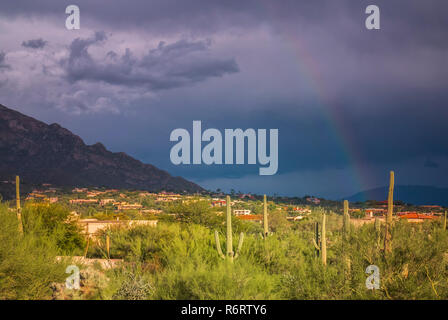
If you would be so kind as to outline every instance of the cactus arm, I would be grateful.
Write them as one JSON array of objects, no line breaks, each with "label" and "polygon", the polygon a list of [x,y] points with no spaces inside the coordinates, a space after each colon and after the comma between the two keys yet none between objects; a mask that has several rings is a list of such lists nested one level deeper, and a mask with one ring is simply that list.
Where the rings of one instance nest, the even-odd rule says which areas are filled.
[{"label": "cactus arm", "polygon": [[226,222],[227,226],[227,230],[226,253],[228,257],[233,258],[234,253],[233,252],[233,245],[232,232],[231,213],[231,207],[230,196],[226,196],[226,216],[227,220]]},{"label": "cactus arm", "polygon": [[393,201],[394,183],[394,173],[392,170],[390,173],[390,180],[388,198],[388,206],[387,219],[389,224],[393,223],[392,222],[393,210]]},{"label": "cactus arm", "polygon": [[349,204],[348,200],[344,200],[344,206],[343,204],[344,209],[343,216],[343,229],[344,239],[346,239],[350,231],[350,221],[349,208]]},{"label": "cactus arm", "polygon": [[263,218],[264,234],[265,239],[268,236],[269,232],[268,222],[267,205],[267,200],[266,195],[264,195],[263,200]]},{"label": "cactus arm", "polygon": [[321,244],[322,258],[322,262],[324,266],[326,266],[327,260],[327,256],[326,237],[326,216],[324,212],[322,220],[322,231]]},{"label": "cactus arm", "polygon": [[393,210],[393,202],[394,180],[394,171],[390,171],[390,181],[389,185],[388,204],[388,210],[386,218],[385,228],[384,247],[384,252],[387,252],[386,253],[391,251],[391,229]]},{"label": "cactus arm", "polygon": [[17,217],[19,225],[19,233],[23,233],[23,225],[21,211],[20,191],[20,180],[19,176],[16,176],[16,199]]},{"label": "cactus arm", "polygon": [[108,232],[106,235],[106,245],[107,259],[110,259],[110,236]]},{"label": "cactus arm", "polygon": [[238,257],[242,247],[244,240],[244,234],[242,231],[240,234],[237,250],[234,258],[236,259]]},{"label": "cactus arm", "polygon": [[316,242],[316,241],[313,237],[312,242],[313,244],[317,251],[318,250],[319,252],[320,248]]},{"label": "cactus arm", "polygon": [[222,251],[220,242],[219,237],[218,231],[215,231],[215,240],[217,249],[219,256],[223,259],[225,259],[225,257]]},{"label": "cactus arm", "polygon": [[18,212],[19,212],[21,208],[20,197],[20,180],[19,176],[16,176],[16,207]]},{"label": "cactus arm", "polygon": [[445,211],[444,215],[443,230],[446,230],[447,226],[447,211]]}]

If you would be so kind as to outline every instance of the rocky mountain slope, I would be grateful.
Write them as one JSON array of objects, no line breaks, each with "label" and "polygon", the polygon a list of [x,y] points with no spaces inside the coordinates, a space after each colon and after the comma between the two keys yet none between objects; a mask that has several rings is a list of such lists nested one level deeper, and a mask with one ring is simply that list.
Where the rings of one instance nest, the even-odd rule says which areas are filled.
[{"label": "rocky mountain slope", "polygon": [[35,184],[48,183],[58,186],[77,186],[81,187],[92,186],[114,188],[139,189],[153,191],[161,190],[199,192],[204,190],[196,184],[179,177],[173,177],[165,171],[159,169],[152,165],[143,163],[122,152],[116,153],[110,152],[100,143],[92,145],[86,145],[80,137],[57,124],[48,125],[42,122],[0,105],[0,180],[12,180],[16,174],[21,176],[22,181],[28,184]]}]

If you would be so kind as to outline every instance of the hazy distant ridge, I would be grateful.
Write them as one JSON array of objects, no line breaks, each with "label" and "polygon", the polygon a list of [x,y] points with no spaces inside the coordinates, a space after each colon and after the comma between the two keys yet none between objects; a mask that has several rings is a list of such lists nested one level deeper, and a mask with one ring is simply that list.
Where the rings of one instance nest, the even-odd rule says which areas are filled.
[{"label": "hazy distant ridge", "polygon": [[[429,186],[395,186],[394,199],[417,205],[435,205],[448,206],[448,188],[441,188]],[[387,199],[388,186],[367,190],[348,197],[348,200],[352,202],[370,200],[382,201]]]}]

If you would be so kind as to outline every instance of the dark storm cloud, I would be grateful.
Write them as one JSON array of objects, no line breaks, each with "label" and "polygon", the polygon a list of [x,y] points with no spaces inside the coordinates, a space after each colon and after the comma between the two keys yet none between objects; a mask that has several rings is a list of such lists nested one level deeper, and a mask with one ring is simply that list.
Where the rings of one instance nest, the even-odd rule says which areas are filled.
[{"label": "dark storm cloud", "polygon": [[[383,23],[383,27],[390,27],[393,19],[395,27],[409,29],[408,38],[398,37],[402,41],[415,39],[438,42],[440,38],[444,36],[444,28],[448,23],[445,17],[448,6],[447,1],[433,0],[415,0],[399,1],[377,0],[373,2],[369,0],[360,0],[356,1],[346,0],[324,0],[308,1],[286,0],[278,1],[262,0],[229,0],[225,1],[213,0],[190,0],[186,1],[170,0],[124,0],[111,2],[107,0],[79,0],[75,3],[80,7],[82,16],[88,18],[82,22],[85,27],[90,27],[95,21],[111,27],[124,28],[145,28],[150,27],[149,32],[154,29],[158,32],[179,30],[214,31],[224,28],[238,26],[246,27],[263,24],[296,26],[303,22],[308,24],[316,23],[330,27],[332,24],[334,34],[338,35],[337,30],[345,23],[344,19],[359,20],[359,25],[363,26],[364,9],[369,5],[374,4],[379,6],[385,19]],[[2,1],[0,5],[0,15],[7,16],[51,16],[60,17],[65,15],[65,8],[73,3],[68,0],[57,1],[51,0],[30,1],[26,0]]]},{"label": "dark storm cloud", "polygon": [[[143,54],[133,47],[123,52],[115,47],[107,48],[109,41],[103,32],[89,38],[78,38],[71,43],[68,58],[62,62],[66,77],[73,86],[88,82],[77,95],[64,95],[64,104],[77,106],[81,110],[90,110],[97,83],[113,84],[119,93],[141,88],[158,93],[157,101],[129,101],[138,115],[129,118],[100,116],[92,122],[92,133],[85,126],[86,117],[79,117],[79,130],[120,150],[129,151],[140,159],[168,169],[175,174],[202,178],[225,177],[240,177],[257,172],[257,167],[194,166],[190,167],[170,166],[168,157],[170,145],[166,142],[171,130],[178,127],[191,129],[192,120],[202,119],[204,126],[216,128],[278,128],[280,133],[279,173],[286,173],[346,168],[355,162],[394,168],[413,158],[419,170],[429,166],[431,171],[437,172],[447,166],[440,158],[448,157],[447,95],[448,71],[448,18],[448,2],[438,0],[376,1],[358,0],[274,1],[246,0],[130,1],[78,0],[76,4],[81,8],[81,29],[100,30],[122,35],[139,33],[150,39],[179,39],[181,34],[197,38],[224,39],[216,51],[211,50],[211,43],[203,40],[170,40]],[[72,3],[68,1],[43,0],[38,2],[18,0],[0,2],[0,16],[26,16],[49,17],[55,21],[55,28],[64,28],[65,7]],[[364,26],[366,5],[377,4],[381,10],[381,31],[367,31]],[[207,79],[234,73],[209,88]],[[95,55],[93,46],[105,46],[107,54]],[[116,134],[106,131],[115,120],[116,127],[123,127]],[[136,137],[155,137],[143,145]],[[201,87],[193,88],[188,84],[201,82]],[[295,95],[285,95],[285,91],[297,91]],[[263,31],[270,36],[257,38]],[[75,121],[71,118],[66,123],[70,125]],[[5,59],[0,57],[0,69]],[[101,97],[111,97],[106,91]],[[105,130],[96,130],[101,124]],[[409,170],[411,176],[419,176]],[[437,169],[432,162],[440,164]]]},{"label": "dark storm cloud", "polygon": [[35,49],[41,49],[45,47],[47,43],[47,41],[46,41],[41,38],[37,39],[32,39],[27,41],[23,41],[22,44],[23,47]]},{"label": "dark storm cloud", "polygon": [[88,49],[91,45],[105,41],[107,38],[103,32],[97,32],[94,37],[86,39],[76,38],[70,46],[70,54],[68,59],[62,63],[66,71],[68,79],[72,82],[81,81],[102,81],[109,84],[126,86],[130,87],[141,86],[154,90],[170,89],[184,86],[213,77],[221,77],[226,74],[236,73],[240,70],[234,58],[228,59],[215,58],[209,54],[210,40],[196,41],[180,40],[171,44],[160,42],[157,48],[151,50],[139,59],[135,57],[130,49],[126,49],[125,53],[121,56],[113,51],[109,51],[103,59],[95,59],[89,54]]}]

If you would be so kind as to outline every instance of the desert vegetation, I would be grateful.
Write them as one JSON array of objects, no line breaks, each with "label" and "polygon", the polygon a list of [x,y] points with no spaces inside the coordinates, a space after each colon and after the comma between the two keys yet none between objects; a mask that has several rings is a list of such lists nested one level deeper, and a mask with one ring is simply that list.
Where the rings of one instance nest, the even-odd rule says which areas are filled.
[{"label": "desert vegetation", "polygon": [[[316,206],[304,220],[290,221],[283,212],[270,210],[266,200],[262,202],[263,223],[236,219],[232,213],[229,196],[222,213],[214,210],[205,202],[199,201],[169,206],[169,216],[160,220],[156,227],[141,225],[130,228],[114,227],[103,230],[93,239],[88,240],[76,223],[70,219],[70,209],[60,204],[27,202],[23,207],[13,207],[12,203],[2,202],[0,209],[0,299],[249,299],[448,299],[448,236],[445,217],[416,224],[403,219],[387,219],[357,226],[350,222],[349,203],[345,202],[341,213]],[[68,275],[64,272],[69,264],[78,264],[81,270],[82,290],[62,288]],[[70,260],[74,256],[119,261],[113,268],[104,269],[97,265],[89,266]],[[379,288],[366,288],[366,267],[377,265],[379,272]],[[394,205],[390,196],[388,206],[392,215]],[[57,260],[61,255],[68,258]],[[59,288],[59,295],[54,292]]]}]

